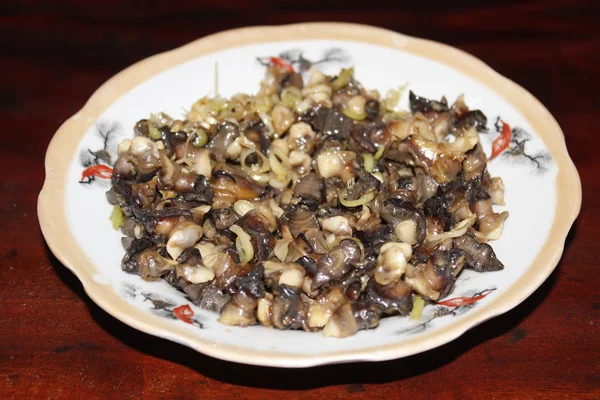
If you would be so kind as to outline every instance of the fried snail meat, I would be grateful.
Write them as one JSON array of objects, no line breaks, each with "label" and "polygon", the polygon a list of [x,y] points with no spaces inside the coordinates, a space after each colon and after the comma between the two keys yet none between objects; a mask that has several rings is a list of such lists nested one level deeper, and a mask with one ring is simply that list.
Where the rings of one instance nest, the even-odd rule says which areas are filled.
[{"label": "fried snail meat", "polygon": [[504,205],[504,182],[487,171],[488,159],[478,138],[486,130],[487,118],[480,110],[469,110],[461,95],[451,106],[445,99],[437,101],[409,93],[409,111],[399,111],[397,105],[402,91],[391,91],[385,99],[359,85],[351,67],[330,78],[314,68],[306,80],[285,63],[270,65],[256,95],[238,94],[229,99],[204,97],[196,102],[182,121],[159,112],[134,124],[134,138],[121,141],[107,198],[114,207],[113,225],[121,229],[125,251],[121,269],[149,281],[164,280],[201,308],[220,314],[219,323],[244,327],[258,324],[277,329],[322,330],[325,336],[343,338],[377,326],[381,318],[419,314],[424,301],[437,302],[450,294],[460,273],[465,267],[482,273],[504,269],[488,242],[500,238],[508,212],[496,212],[493,205]]}]

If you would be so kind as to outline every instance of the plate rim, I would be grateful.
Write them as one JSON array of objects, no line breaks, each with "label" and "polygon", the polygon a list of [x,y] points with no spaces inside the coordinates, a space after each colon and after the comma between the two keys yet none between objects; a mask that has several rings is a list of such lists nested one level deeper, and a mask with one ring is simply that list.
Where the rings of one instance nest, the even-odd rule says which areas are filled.
[{"label": "plate rim", "polygon": [[[80,110],[61,125],[51,140],[45,156],[45,181],[38,198],[38,216],[42,232],[49,248],[61,263],[75,274],[89,297],[105,311],[124,323],[141,331],[185,345],[211,357],[253,365],[280,367],[308,367],[325,364],[362,361],[382,361],[404,357],[426,351],[450,342],[476,326],[517,306],[533,293],[548,277],[556,267],[562,255],[566,238],[581,208],[582,190],[578,172],[568,153],[563,132],[555,119],[540,101],[519,85],[498,73],[478,58],[451,46],[433,41],[409,36],[381,28],[360,24],[332,22],[315,22],[274,26],[256,26],[233,29],[206,36],[175,49],[152,56],[136,63],[116,74],[99,87]],[[556,177],[556,202],[554,219],[546,241],[531,264],[506,291],[446,327],[443,332],[433,331],[396,343],[364,349],[329,352],[316,355],[252,349],[214,343],[194,335],[186,326],[175,326],[149,313],[140,313],[109,285],[96,282],[93,277],[97,270],[79,246],[69,228],[66,213],[67,172],[74,153],[88,129],[113,102],[140,83],[165,70],[195,58],[220,51],[251,44],[291,40],[344,40],[377,45],[400,50],[438,62],[469,76],[497,93],[523,116],[538,133],[555,160],[558,169]]]}]

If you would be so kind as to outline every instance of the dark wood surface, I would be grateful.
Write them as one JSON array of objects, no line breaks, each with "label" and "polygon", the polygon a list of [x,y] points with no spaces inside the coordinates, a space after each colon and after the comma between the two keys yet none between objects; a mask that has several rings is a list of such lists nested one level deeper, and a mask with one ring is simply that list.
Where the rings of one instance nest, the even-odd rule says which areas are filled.
[{"label": "dark wood surface", "polygon": [[[237,0],[173,2],[152,1],[56,2],[31,1],[4,1],[0,6],[0,159],[3,173],[0,188],[0,398],[234,398],[257,399],[283,397],[293,399],[366,398],[600,398],[600,228],[600,162],[598,158],[600,105],[600,1],[567,0],[525,1],[488,1],[364,2],[303,0],[274,2]],[[583,209],[567,240],[564,256],[553,274],[529,299],[508,313],[483,324],[449,344],[423,354],[388,362],[328,366],[302,370],[272,369],[246,366],[212,359],[177,344],[146,335],[123,324],[101,310],[87,297],[77,279],[51,255],[40,233],[36,213],[37,196],[44,179],[43,157],[50,138],[63,121],[79,110],[94,90],[113,74],[139,60],[220,30],[248,25],[277,24],[316,20],[334,20],[366,23],[451,44],[477,56],[504,75],[522,85],[542,101],[563,127],[571,156],[578,167],[583,184]]]}]

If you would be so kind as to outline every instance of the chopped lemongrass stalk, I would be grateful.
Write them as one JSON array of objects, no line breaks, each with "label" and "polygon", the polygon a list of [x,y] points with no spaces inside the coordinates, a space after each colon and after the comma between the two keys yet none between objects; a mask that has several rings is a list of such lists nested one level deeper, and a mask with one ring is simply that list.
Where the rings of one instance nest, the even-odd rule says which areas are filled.
[{"label": "chopped lemongrass stalk", "polygon": [[382,156],[385,150],[385,146],[380,146],[374,156],[374,158],[376,161],[380,159]]},{"label": "chopped lemongrass stalk", "polygon": [[115,205],[111,214],[110,219],[112,221],[112,225],[115,230],[118,230],[121,226],[123,222],[123,213],[121,209],[118,205]]},{"label": "chopped lemongrass stalk", "polygon": [[381,172],[375,172],[370,175],[374,176],[377,179],[382,183],[384,183],[384,178]]},{"label": "chopped lemongrass stalk", "polygon": [[253,203],[247,200],[238,200],[234,205],[234,209],[237,214],[241,216],[243,216],[247,213],[251,211],[256,209],[256,208]]},{"label": "chopped lemongrass stalk", "polygon": [[340,203],[346,207],[350,208],[365,205],[371,202],[375,197],[375,191],[370,191],[362,196],[358,199],[354,200],[347,200],[341,196],[339,198]]},{"label": "chopped lemongrass stalk", "polygon": [[183,124],[181,120],[175,120],[171,126],[170,128],[170,132],[179,132],[182,128]]},{"label": "chopped lemongrass stalk", "polygon": [[162,138],[162,134],[160,130],[156,128],[152,122],[149,121],[147,122],[148,126],[149,137],[153,140],[159,140]]},{"label": "chopped lemongrass stalk", "polygon": [[348,107],[347,107],[342,110],[343,114],[352,119],[357,121],[361,121],[365,119],[368,115],[366,113],[360,114],[356,113],[352,108]]},{"label": "chopped lemongrass stalk", "polygon": [[200,148],[205,146],[208,142],[208,136],[206,132],[202,129],[198,129],[195,134],[195,137],[192,142],[193,145]]},{"label": "chopped lemongrass stalk", "polygon": [[253,107],[254,111],[258,113],[267,113],[272,109],[273,105],[271,100],[269,97],[262,95],[263,96],[259,96],[255,97]]},{"label": "chopped lemongrass stalk", "polygon": [[368,153],[363,153],[362,156],[363,156],[364,166],[365,170],[370,173],[374,170],[375,160],[372,154]]},{"label": "chopped lemongrass stalk", "polygon": [[240,258],[241,264],[246,264],[254,258],[254,250],[251,242],[251,238],[249,234],[244,231],[240,226],[236,225],[232,225],[229,230],[237,235],[236,245]]},{"label": "chopped lemongrass stalk", "polygon": [[242,243],[239,237],[236,237],[236,241],[235,241],[237,253],[241,263],[243,264],[247,263],[246,258],[246,254]]},{"label": "chopped lemongrass stalk", "polygon": [[280,189],[282,190],[288,187],[289,183],[291,179],[289,175],[288,176],[281,179],[275,177],[271,178],[268,182],[270,186],[274,187],[276,189]]},{"label": "chopped lemongrass stalk", "polygon": [[290,241],[288,240],[282,239],[278,241],[277,241],[273,249],[273,253],[280,261],[284,262],[286,258],[289,251],[289,247]]},{"label": "chopped lemongrass stalk", "polygon": [[342,69],[340,73],[337,77],[331,84],[333,90],[336,91],[346,86],[351,80],[354,74],[354,67],[351,67],[347,69]]},{"label": "chopped lemongrass stalk", "polygon": [[410,318],[416,320],[420,319],[425,305],[425,302],[423,298],[419,296],[416,296],[413,305],[413,307],[410,314]]},{"label": "chopped lemongrass stalk", "polygon": [[269,164],[271,169],[280,180],[283,180],[288,176],[289,168],[286,166],[290,164],[287,156],[281,149],[272,147],[269,153]]},{"label": "chopped lemongrass stalk", "polygon": [[[270,170],[269,161],[267,157],[259,151],[256,151],[256,149],[246,149],[241,152],[240,157],[240,163],[244,172],[251,176],[253,175],[265,173]],[[256,154],[257,159],[257,163],[252,165],[248,165],[246,161],[248,157],[253,154]]]},{"label": "chopped lemongrass stalk", "polygon": [[300,89],[294,86],[290,86],[282,90],[281,96],[281,100],[284,105],[292,110],[302,99],[302,93]]},{"label": "chopped lemongrass stalk", "polygon": [[397,89],[390,89],[387,93],[386,97],[385,102],[386,109],[390,112],[399,112],[399,103],[401,99],[402,95],[408,84],[407,83]]}]

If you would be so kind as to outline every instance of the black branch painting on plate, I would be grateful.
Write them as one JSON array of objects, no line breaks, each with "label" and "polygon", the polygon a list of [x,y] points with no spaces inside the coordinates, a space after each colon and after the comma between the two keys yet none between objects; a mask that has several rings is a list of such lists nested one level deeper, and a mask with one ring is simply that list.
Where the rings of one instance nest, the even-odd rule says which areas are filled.
[{"label": "black branch painting on plate", "polygon": [[83,184],[90,184],[99,178],[104,179],[109,179],[112,175],[112,167],[114,163],[114,157],[112,149],[116,144],[118,137],[122,135],[121,125],[117,122],[113,121],[109,122],[105,121],[100,121],[95,126],[95,132],[102,140],[102,147],[95,149],[86,148],[80,152],[79,158],[81,166],[84,168],[81,178],[79,182]]},{"label": "black branch painting on plate", "polygon": [[262,65],[267,66],[279,63],[293,67],[296,71],[302,73],[308,71],[313,66],[323,66],[327,64],[344,64],[350,62],[351,58],[349,54],[344,50],[340,48],[333,47],[323,51],[321,56],[316,60],[309,60],[304,55],[304,51],[297,49],[288,50],[281,53],[276,57],[259,57],[258,60]]},{"label": "black branch painting on plate", "polygon": [[416,324],[400,330],[396,331],[397,334],[413,334],[422,332],[429,328],[432,321],[445,316],[457,316],[469,311],[476,306],[478,302],[493,292],[497,288],[488,288],[488,289],[477,291],[467,293],[461,296],[437,302],[427,315],[422,316],[420,321]]},{"label": "black branch painting on plate", "polygon": [[[537,173],[542,174],[547,171],[553,160],[551,154],[544,150],[536,151],[532,151],[527,148],[527,144],[532,140],[532,135],[520,127],[515,127],[511,129],[512,133],[509,145],[501,155],[502,158],[507,159],[518,165],[524,165],[529,167]],[[501,118],[498,116],[494,124],[496,131],[499,135],[502,131],[502,125]]]},{"label": "black branch painting on plate", "polygon": [[128,298],[135,299],[139,296],[143,297],[143,302],[148,302],[152,305],[150,309],[154,314],[164,318],[175,320],[180,320],[184,322],[195,326],[202,329],[205,327],[199,318],[188,304],[177,305],[177,302],[154,293],[141,291],[141,290],[138,286],[125,282],[122,286],[122,294]]}]

